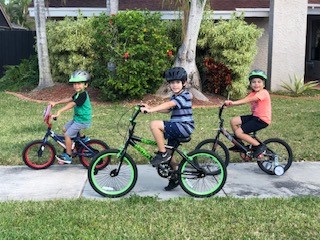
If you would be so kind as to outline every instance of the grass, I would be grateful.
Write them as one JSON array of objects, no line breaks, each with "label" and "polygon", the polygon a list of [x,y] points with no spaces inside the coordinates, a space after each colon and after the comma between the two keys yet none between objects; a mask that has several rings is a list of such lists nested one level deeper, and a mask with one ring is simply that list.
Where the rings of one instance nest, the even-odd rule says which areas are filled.
[{"label": "grass", "polygon": [[191,198],[184,198],[161,201],[151,197],[139,197],[135,196],[128,198],[124,198],[117,201],[109,200],[87,200],[83,199],[71,200],[60,200],[37,202],[4,202],[0,204],[0,239],[158,239],[263,239],[319,239],[319,224],[320,214],[318,210],[320,198],[314,197],[297,197],[285,199],[279,198],[263,199],[253,198],[249,199],[221,198],[216,197],[199,201]]},{"label": "grass", "polygon": [[[320,153],[318,149],[317,143],[320,136],[320,112],[318,108],[318,101],[316,97],[285,97],[272,95],[273,116],[273,120],[271,125],[266,129],[260,131],[258,135],[261,139],[265,139],[273,137],[281,138],[288,142],[293,150],[294,156],[296,161],[316,161],[320,160]],[[0,155],[0,165],[19,165],[23,164],[21,157],[22,150],[27,143],[36,139],[42,139],[46,130],[46,126],[42,120],[42,114],[46,104],[44,103],[38,103],[21,100],[14,96],[0,92],[2,115],[0,119],[1,126],[0,131],[1,150]],[[93,124],[85,133],[92,138],[97,138],[107,142],[110,147],[117,148],[123,144],[128,125],[128,120],[132,113],[132,108],[118,104],[112,106],[100,105],[93,106]],[[217,108],[198,108],[194,110],[196,129],[192,136],[192,141],[182,146],[183,149],[190,151],[201,141],[207,138],[212,138],[216,132],[216,129],[218,125]],[[149,124],[151,120],[169,118],[169,115],[157,114],[141,114],[138,118],[136,133],[140,136],[153,139],[149,129]],[[229,119],[234,116],[240,115],[249,112],[249,107],[246,105],[233,108],[229,108],[224,111],[224,117],[226,121],[225,126],[229,129]],[[53,128],[57,133],[61,132],[64,123],[72,117],[72,110],[62,115],[60,119],[55,123]],[[145,161],[135,150],[130,149],[129,153],[133,156],[138,163],[145,163]],[[231,161],[237,161],[240,159],[238,154],[231,153]],[[227,146],[231,146],[229,142],[223,139]],[[61,148],[57,146],[57,152],[61,152]],[[152,147],[151,152],[156,151]]]}]

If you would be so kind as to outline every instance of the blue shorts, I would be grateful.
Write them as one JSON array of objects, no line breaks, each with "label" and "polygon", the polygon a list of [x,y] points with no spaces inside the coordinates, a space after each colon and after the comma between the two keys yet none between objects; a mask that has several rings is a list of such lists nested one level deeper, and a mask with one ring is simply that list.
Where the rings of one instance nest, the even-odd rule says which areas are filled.
[{"label": "blue shorts", "polygon": [[176,139],[179,138],[186,138],[180,131],[176,123],[172,122],[164,121],[164,138],[167,139],[168,139],[168,145],[172,146],[176,143]]},{"label": "blue shorts", "polygon": [[64,125],[64,127],[66,130],[65,134],[71,138],[75,138],[80,131],[80,130],[85,129],[89,127],[90,127],[90,123],[81,123],[75,122],[72,120],[68,122]]},{"label": "blue shorts", "polygon": [[244,133],[249,134],[247,133],[255,132],[262,129],[267,127],[268,125],[267,123],[263,121],[259,118],[255,116],[251,115],[243,115],[245,116],[240,116],[242,124],[241,125],[241,129],[242,129]]}]

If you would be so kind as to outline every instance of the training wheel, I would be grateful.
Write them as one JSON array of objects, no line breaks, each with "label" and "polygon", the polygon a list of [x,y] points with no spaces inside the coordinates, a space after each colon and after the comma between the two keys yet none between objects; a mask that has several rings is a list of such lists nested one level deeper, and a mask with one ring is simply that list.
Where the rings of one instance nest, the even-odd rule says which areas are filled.
[{"label": "training wheel", "polygon": [[284,168],[281,166],[277,166],[274,168],[274,172],[276,174],[274,175],[281,176],[284,174]]}]

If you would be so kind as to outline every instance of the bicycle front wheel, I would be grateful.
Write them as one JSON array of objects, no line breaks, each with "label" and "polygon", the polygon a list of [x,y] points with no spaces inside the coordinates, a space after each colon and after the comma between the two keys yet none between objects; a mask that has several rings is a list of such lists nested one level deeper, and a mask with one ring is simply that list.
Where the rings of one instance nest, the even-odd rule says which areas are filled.
[{"label": "bicycle front wheel", "polygon": [[27,144],[23,150],[22,155],[23,160],[26,165],[31,168],[36,170],[43,169],[47,168],[53,164],[55,159],[56,151],[54,147],[51,143],[48,142],[44,143],[43,140],[36,140]]},{"label": "bicycle front wheel", "polygon": [[284,141],[280,139],[276,138],[271,138],[273,139],[267,139],[264,143],[267,147],[266,153],[263,155],[263,159],[258,161],[257,162],[257,163],[261,170],[268,174],[273,175],[275,175],[274,169],[278,166],[284,167],[283,168],[285,173],[288,169],[289,169],[292,163],[293,159],[293,155],[291,147]]},{"label": "bicycle front wheel", "polygon": [[[120,150],[116,149],[108,149],[96,154],[89,166],[88,172],[88,176],[89,182],[93,189],[98,193],[103,196],[112,198],[119,197],[123,196],[132,190],[136,183],[138,174],[136,165],[132,158],[126,153],[122,159],[120,159]],[[107,165],[103,168],[99,168],[99,166],[104,159],[108,159]]]},{"label": "bicycle front wheel", "polygon": [[222,142],[218,140],[215,145],[215,139],[207,139],[205,140],[204,140],[197,145],[195,149],[203,149],[212,151],[220,156],[221,158],[224,162],[226,167],[228,166],[230,159],[230,154],[228,149],[223,142]]},{"label": "bicycle front wheel", "polygon": [[197,197],[209,197],[219,192],[223,187],[226,181],[227,175],[227,171],[225,165],[220,156],[210,151],[200,149],[202,150],[195,150],[187,154],[189,159],[183,159],[180,164],[178,169],[179,183],[184,191],[192,196]]},{"label": "bicycle front wheel", "polygon": [[[86,142],[86,145],[88,148],[82,146],[79,150],[77,150],[79,153],[79,159],[82,165],[86,168],[88,168],[93,157],[100,152],[106,149],[109,149],[109,146],[104,142],[100,140],[96,139],[91,139],[90,141]],[[101,168],[105,167],[108,163],[108,159],[106,158],[97,165],[97,168],[101,169]]]}]

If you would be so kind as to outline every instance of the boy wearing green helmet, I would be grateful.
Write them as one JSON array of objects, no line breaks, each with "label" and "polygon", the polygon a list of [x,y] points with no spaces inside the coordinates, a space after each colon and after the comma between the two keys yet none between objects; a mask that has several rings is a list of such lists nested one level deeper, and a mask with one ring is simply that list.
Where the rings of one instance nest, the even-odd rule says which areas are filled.
[{"label": "boy wearing green helmet", "polygon": [[[257,131],[267,127],[271,122],[271,101],[269,93],[265,88],[265,83],[267,80],[267,76],[264,71],[260,70],[252,70],[249,75],[250,86],[252,90],[249,95],[242,99],[235,101],[226,100],[225,103],[226,106],[234,106],[241,105],[247,103],[251,104],[251,110],[252,114],[248,115],[233,117],[230,122],[232,129],[236,137],[249,143],[253,145],[254,153],[253,152],[254,157],[257,157],[266,150],[266,146],[263,144],[261,144],[255,139],[250,136],[249,133]],[[242,151],[237,146],[234,146],[228,149],[230,150],[235,151]]]},{"label": "boy wearing green helmet", "polygon": [[[69,83],[73,83],[73,87],[76,92],[72,97],[66,98],[56,102],[49,102],[53,108],[56,104],[67,103],[65,106],[58,110],[56,114],[52,115],[52,118],[57,118],[62,112],[67,111],[73,108],[74,110],[74,114],[73,119],[66,123],[63,128],[64,136],[65,138],[66,152],[61,154],[56,157],[61,164],[71,164],[72,160],[72,138],[76,137],[80,130],[88,128],[91,125],[92,111],[90,99],[87,91],[86,90],[90,77],[89,73],[81,70],[77,70],[70,76]],[[85,136],[82,137],[85,138]]]}]

